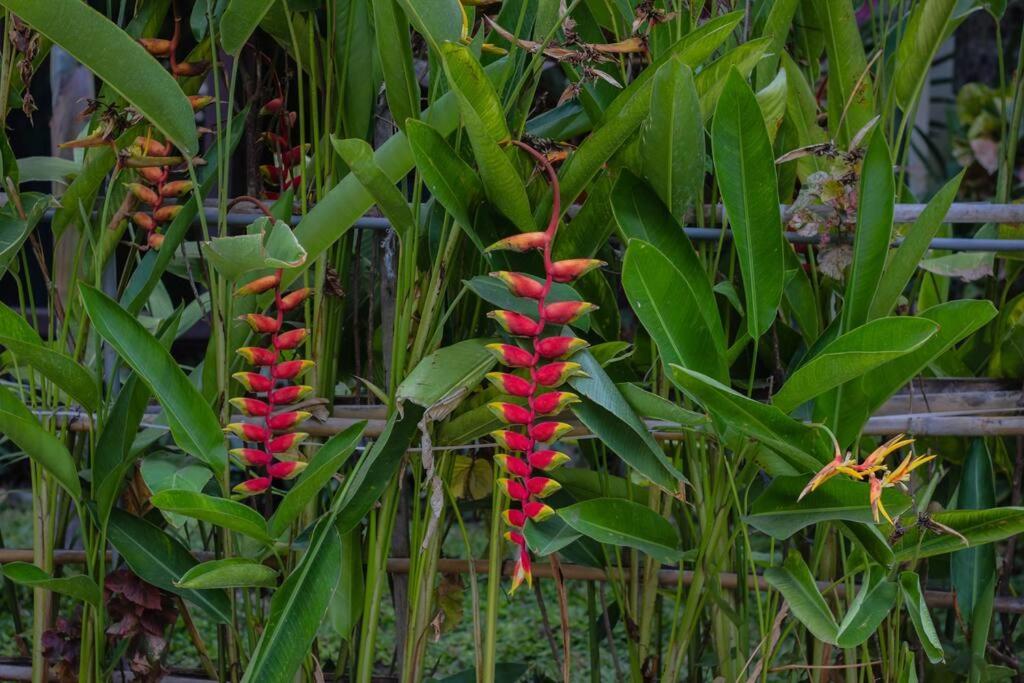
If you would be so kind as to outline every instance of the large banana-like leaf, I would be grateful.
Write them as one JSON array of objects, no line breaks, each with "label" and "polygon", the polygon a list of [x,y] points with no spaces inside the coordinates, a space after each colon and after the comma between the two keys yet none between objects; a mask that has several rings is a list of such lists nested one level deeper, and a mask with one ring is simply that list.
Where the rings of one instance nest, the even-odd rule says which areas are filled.
[{"label": "large banana-like leaf", "polygon": [[930,67],[941,44],[946,40],[954,10],[958,4],[957,0],[931,0],[913,4],[911,13],[896,52],[894,68],[894,80],[893,85],[899,105],[907,114],[919,95]]}]

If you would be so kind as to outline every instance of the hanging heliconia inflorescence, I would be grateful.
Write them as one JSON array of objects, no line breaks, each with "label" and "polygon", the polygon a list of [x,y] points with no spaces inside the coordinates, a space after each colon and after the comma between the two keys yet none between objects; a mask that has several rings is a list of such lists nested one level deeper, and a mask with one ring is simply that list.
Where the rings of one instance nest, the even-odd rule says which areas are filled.
[{"label": "hanging heliconia inflorescence", "polygon": [[247,443],[246,447],[231,449],[231,454],[252,476],[234,488],[237,493],[246,496],[268,491],[275,479],[287,480],[297,476],[306,466],[298,451],[298,445],[309,435],[293,429],[309,417],[310,413],[291,407],[312,392],[312,386],[299,384],[297,380],[315,364],[298,356],[297,350],[307,337],[307,328],[300,327],[284,330],[284,315],[299,307],[312,291],[308,287],[285,293],[281,291],[282,270],[278,270],[273,274],[257,278],[239,289],[237,295],[257,295],[272,291],[274,298],[272,314],[248,314],[242,317],[255,333],[266,338],[264,345],[239,348],[238,352],[252,368],[247,371],[232,375],[244,387],[249,396],[234,398],[229,401],[246,416],[259,419],[254,421],[231,423],[224,429]]},{"label": "hanging heliconia inflorescence", "polygon": [[494,457],[506,475],[497,480],[501,489],[512,501],[503,518],[509,527],[504,537],[517,547],[511,593],[523,583],[532,584],[530,557],[524,530],[527,520],[538,522],[553,514],[553,508],[540,501],[560,488],[556,480],[542,475],[568,461],[568,456],[550,447],[572,427],[553,418],[569,405],[580,401],[576,395],[559,389],[570,377],[583,374],[579,364],[566,360],[588,344],[582,339],[558,334],[558,330],[596,308],[592,303],[578,301],[548,301],[553,283],[568,283],[604,263],[594,259],[575,259],[552,261],[552,248],[559,224],[560,204],[557,175],[545,156],[524,143],[515,141],[517,145],[535,157],[547,173],[552,187],[553,203],[551,218],[545,231],[519,234],[491,245],[486,251],[509,250],[518,252],[539,251],[543,254],[544,278],[540,280],[523,273],[502,271],[490,274],[505,284],[513,295],[537,301],[536,316],[504,310],[492,311],[489,316],[497,321],[508,334],[522,339],[522,345],[494,344],[489,346],[501,363],[514,371],[489,373],[488,378],[502,393],[525,400],[525,405],[508,402],[493,402],[488,406],[508,427],[491,433],[504,452]]},{"label": "hanging heliconia inflorescence", "polygon": [[269,117],[272,122],[271,129],[263,132],[261,137],[271,152],[273,162],[259,166],[260,175],[268,188],[264,193],[269,199],[276,199],[289,189],[299,189],[302,178],[301,170],[305,160],[305,152],[309,145],[291,145],[291,131],[297,120],[297,112],[286,109],[284,96],[278,96],[266,102],[261,108],[260,115]]}]

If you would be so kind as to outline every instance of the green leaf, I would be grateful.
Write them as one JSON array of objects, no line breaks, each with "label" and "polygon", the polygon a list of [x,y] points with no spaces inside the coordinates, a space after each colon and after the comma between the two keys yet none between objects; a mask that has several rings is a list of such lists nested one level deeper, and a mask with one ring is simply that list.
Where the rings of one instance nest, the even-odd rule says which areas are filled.
[{"label": "green leaf", "polygon": [[[143,480],[153,494],[168,490],[184,490],[200,492],[213,475],[210,469],[204,465],[196,463],[191,457],[180,453],[158,452],[147,456],[141,461],[140,470]],[[186,522],[186,516],[166,511],[164,515],[173,526],[180,528]]]},{"label": "green leaf", "polygon": [[868,322],[833,340],[790,375],[779,391],[772,398],[772,403],[784,412],[788,412],[828,390],[860,376],[881,365],[918,349],[938,332],[938,327],[933,321],[912,317],[887,317]]},{"label": "green leaf", "polygon": [[898,248],[892,252],[886,264],[870,307],[868,317],[873,319],[890,314],[928,249],[932,239],[937,233],[949,208],[956,197],[965,171],[963,171],[938,190],[911,226],[907,229],[905,238]]},{"label": "green leaf", "polygon": [[196,590],[180,588],[174,584],[197,563],[187,549],[178,541],[150,523],[119,509],[113,509],[109,520],[108,537],[111,543],[123,557],[132,571],[145,581],[181,597],[202,608],[219,623],[231,623],[231,607],[226,593],[218,590]]},{"label": "green leaf", "polygon": [[[754,500],[744,521],[759,530],[779,540],[785,540],[801,529],[825,521],[841,520],[869,524],[873,523],[870,505],[868,484],[840,478],[833,478],[798,502],[797,498],[810,479],[810,475],[776,477],[760,496]],[[899,515],[911,506],[909,496],[894,488],[888,488],[883,491],[882,502],[891,515]]]},{"label": "green leaf", "polygon": [[273,221],[268,217],[257,218],[249,227],[245,235],[217,237],[202,243],[203,254],[217,272],[230,282],[237,282],[243,275],[268,269],[295,268],[302,266],[306,258],[305,251],[295,238],[289,224],[279,220]]},{"label": "green leaf", "polygon": [[96,330],[146,383],[171,420],[172,434],[180,447],[198,457],[216,472],[220,472],[228,465],[224,435],[209,404],[184,374],[168,351],[130,314],[101,292],[81,283],[80,290],[86,310]]},{"label": "green leaf", "polygon": [[853,249],[853,260],[849,268],[842,312],[843,330],[848,331],[868,321],[869,310],[878,289],[892,236],[895,189],[895,182],[888,148],[882,130],[877,128],[871,137],[862,166],[858,197],[857,227],[855,233]]},{"label": "green leaf", "polygon": [[504,143],[512,138],[507,124],[503,107],[496,91],[477,60],[466,46],[450,44],[443,46],[441,53],[449,82],[459,101],[463,117],[469,111],[479,123],[481,129],[489,139],[496,143]]},{"label": "green leaf", "polygon": [[379,0],[372,3],[374,23],[374,32],[377,48],[376,53],[381,63],[386,91],[388,107],[394,121],[400,130],[404,130],[407,121],[417,119],[420,114],[420,92],[414,69],[408,20],[396,0]]},{"label": "green leaf", "polygon": [[629,244],[622,267],[622,284],[627,297],[637,317],[656,343],[663,364],[706,369],[717,379],[725,381],[728,377],[720,319],[714,307],[714,297],[705,273],[690,272],[686,275],[665,255],[652,245],[634,238]]},{"label": "green leaf", "polygon": [[437,51],[441,45],[447,42],[455,43],[460,41],[462,30],[463,12],[458,0],[400,0],[404,10],[410,21],[418,32],[425,37],[432,48]]},{"label": "green leaf", "polygon": [[222,45],[227,52],[236,57],[276,0],[229,0],[220,21],[220,35]]},{"label": "green leaf", "polygon": [[819,640],[829,643],[835,644],[838,630],[838,624],[821,594],[809,569],[798,551],[791,550],[782,567],[769,567],[764,573],[765,578],[771,586],[780,592],[788,604],[794,616]]},{"label": "green leaf", "polygon": [[351,633],[361,618],[365,594],[365,583],[360,534],[357,530],[341,536],[341,546],[342,566],[339,572],[338,584],[328,608],[328,619],[336,634],[344,640],[350,640]]},{"label": "green leaf", "polygon": [[770,42],[766,37],[746,42],[729,51],[701,70],[695,82],[701,98],[701,107],[705,119],[710,118],[715,110],[728,80],[729,74],[735,70],[744,81],[761,60]]},{"label": "green leaf", "polygon": [[43,345],[43,342],[39,334],[29,322],[27,317],[20,315],[16,312],[6,305],[0,304],[0,327],[3,331],[4,336],[8,338],[35,345]]},{"label": "green leaf", "polygon": [[582,534],[557,516],[553,516],[539,524],[529,520],[524,528],[524,534],[529,550],[540,558],[559,551],[580,539]]},{"label": "green leaf", "polygon": [[[786,72],[787,88],[786,114],[787,120],[794,128],[797,147],[806,147],[828,141],[828,134],[818,125],[817,118],[818,108],[814,93],[801,69],[785,51],[781,53],[781,63]],[[825,164],[814,154],[801,157],[796,161],[798,176],[803,182],[814,172],[825,170]]]},{"label": "green leaf", "polygon": [[677,366],[670,366],[674,380],[692,399],[703,405],[718,423],[758,441],[783,456],[796,471],[815,472],[831,458],[832,449],[829,439],[821,430],[801,423],[789,417],[776,407],[767,405],[746,397],[700,373]]},{"label": "green leaf", "polygon": [[929,70],[939,48],[948,36],[950,25],[954,10],[958,4],[957,0],[931,0],[926,7],[924,3],[917,3],[913,5],[900,42],[896,51],[893,72],[893,86],[899,106],[908,115],[922,89]]},{"label": "green leaf", "polygon": [[35,193],[25,193],[21,195],[26,217],[22,220],[13,202],[7,202],[0,210],[0,278],[6,273],[11,263],[20,251],[24,243],[35,229],[50,203],[49,199]]},{"label": "green leaf", "polygon": [[[372,10],[370,0],[354,0],[350,2],[335,4],[333,8],[334,20],[334,56],[337,88],[342,115],[342,134],[347,137],[365,136],[369,134],[374,108],[382,77],[379,66],[371,16]],[[367,74],[367,65],[372,67],[372,77]]]},{"label": "green leaf", "polygon": [[877,630],[881,623],[893,608],[898,592],[898,587],[896,583],[885,578],[885,570],[878,565],[874,565],[860,590],[855,597],[839,626],[835,641],[841,648],[854,648],[864,643]]},{"label": "green leaf", "polygon": [[320,446],[306,468],[278,504],[277,508],[267,523],[268,532],[271,538],[278,538],[301,513],[333,476],[338,472],[354,451],[361,438],[366,425],[365,421],[360,421],[336,435]]},{"label": "green leaf", "polygon": [[705,145],[703,119],[692,70],[678,58],[674,57],[656,72],[652,91],[650,111],[641,132],[641,152],[645,176],[674,217],[681,218],[689,207],[701,200],[705,170]]},{"label": "green leaf", "polygon": [[858,23],[850,0],[822,0],[813,3],[813,8],[821,23],[821,32],[824,36],[829,68],[827,87],[828,116],[829,128],[833,138],[841,145],[847,144],[874,116],[873,87]]},{"label": "green leaf", "polygon": [[244,587],[262,587],[271,588],[276,587],[277,571],[261,563],[245,558],[236,557],[204,562],[193,567],[184,574],[176,583],[178,587],[186,589],[222,589]]},{"label": "green leaf", "polygon": [[899,583],[906,606],[906,610],[923,649],[931,662],[935,664],[944,660],[944,651],[926,603],[920,583],[920,578],[916,572],[906,571],[899,574]]},{"label": "green leaf", "polygon": [[[469,339],[440,349],[422,359],[397,388],[395,400],[398,404],[410,402],[427,409],[443,404],[447,412],[454,409],[458,402],[482,381],[483,377],[496,363],[494,356],[486,347],[490,340],[482,339]],[[436,421],[444,415],[431,417]]]},{"label": "green leaf", "polygon": [[281,587],[275,591],[271,602],[269,618],[242,678],[243,683],[290,683],[309,650],[309,646],[326,614],[329,603],[337,585],[342,559],[339,533],[328,517],[324,517],[317,525],[306,553]]},{"label": "green leaf", "polygon": [[122,29],[80,0],[50,0],[42,4],[36,0],[0,0],[1,4],[69,53],[103,80],[137,109],[142,116],[150,122],[188,156],[198,153],[198,139],[192,107],[176,81],[164,67]]},{"label": "green leaf", "polygon": [[772,325],[781,299],[783,286],[783,246],[781,222],[777,200],[778,192],[772,149],[760,110],[753,92],[737,72],[731,71],[728,76],[716,111],[712,129],[712,146],[718,181],[740,263],[746,301],[748,332],[753,336],[760,336]]},{"label": "green leaf", "polygon": [[667,520],[648,507],[625,500],[613,498],[595,498],[557,510],[559,517],[573,529],[601,543],[635,548],[664,563],[678,562],[681,552],[678,532]]},{"label": "green leaf", "polygon": [[[39,422],[32,416],[8,411],[9,405],[1,405],[0,410],[0,432],[15,444],[56,479],[75,501],[82,501],[82,493],[77,471],[72,457],[62,442],[40,426]],[[6,396],[12,396],[5,387],[3,391]]]},{"label": "green leaf", "polygon": [[5,346],[13,353],[17,361],[26,363],[56,385],[89,412],[98,411],[101,401],[100,391],[94,379],[83,366],[65,354],[47,346],[34,344],[4,335],[0,336],[0,346]]},{"label": "green leaf", "polygon": [[[995,550],[990,544],[985,546],[961,550],[952,554],[950,569],[952,587],[957,596],[957,605],[968,628],[985,628],[984,624],[973,624],[971,620],[976,605],[983,600],[983,591],[992,590],[992,579],[997,574]],[[975,438],[971,442],[962,470],[957,491],[956,504],[957,510],[980,510],[992,508],[995,504],[994,478],[991,459],[983,439]]]},{"label": "green leaf", "polygon": [[774,143],[784,118],[786,110],[788,87],[786,70],[780,69],[774,79],[763,88],[757,91],[755,96],[764,118],[770,141]]},{"label": "green leaf", "polygon": [[683,426],[695,426],[707,423],[707,417],[701,414],[684,408],[669,400],[642,388],[633,383],[623,382],[616,385],[622,395],[637,414],[644,417],[673,423]]},{"label": "green leaf", "polygon": [[967,539],[967,545],[956,535],[923,530],[917,526],[914,519],[903,520],[904,525],[911,527],[894,547],[896,562],[905,562],[963,550],[999,541],[1024,531],[1024,507],[1001,507],[982,510],[958,510],[931,514],[931,520],[952,529]]},{"label": "green leaf", "polygon": [[179,489],[162,491],[153,495],[150,500],[151,504],[160,510],[180,514],[213,524],[229,530],[234,531],[268,544],[274,542],[267,530],[267,524],[263,517],[254,509],[238,501],[210,496],[202,493],[189,490]]},{"label": "green leaf", "polygon": [[375,162],[373,150],[368,143],[360,139],[340,140],[332,136],[331,141],[336,151],[342,158],[359,181],[372,196],[382,212],[394,228],[403,243],[411,237],[415,228],[415,220],[406,198]]},{"label": "green leaf", "polygon": [[11,562],[2,566],[2,574],[12,581],[33,588],[38,588],[59,593],[89,604],[98,608],[102,602],[102,591],[93,579],[84,575],[57,578],[53,577],[35,565],[24,562]]}]

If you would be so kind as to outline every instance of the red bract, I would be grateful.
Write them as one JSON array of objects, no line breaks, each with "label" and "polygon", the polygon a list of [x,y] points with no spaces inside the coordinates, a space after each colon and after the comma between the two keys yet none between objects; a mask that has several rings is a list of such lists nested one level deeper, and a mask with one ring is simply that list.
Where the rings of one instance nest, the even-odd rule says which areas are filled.
[{"label": "red bract", "polygon": [[491,274],[505,284],[511,294],[537,302],[534,316],[506,310],[493,311],[489,314],[511,335],[523,337],[523,347],[507,344],[493,344],[488,347],[503,365],[527,370],[528,377],[498,372],[488,374],[487,379],[503,393],[526,399],[526,406],[505,402],[490,403],[489,407],[510,428],[492,432],[492,436],[507,453],[495,455],[495,461],[509,476],[498,480],[499,487],[513,500],[502,516],[510,529],[504,536],[517,547],[511,589],[513,593],[523,582],[532,583],[529,549],[522,530],[526,520],[541,521],[555,512],[550,506],[537,500],[557,491],[560,485],[552,478],[534,475],[534,471],[550,471],[567,461],[569,457],[557,451],[537,447],[556,440],[571,429],[571,425],[556,421],[540,421],[544,416],[557,414],[580,399],[568,391],[551,391],[573,376],[583,375],[579,364],[567,361],[545,362],[570,356],[586,346],[586,342],[571,336],[545,336],[546,325],[567,325],[595,308],[591,303],[578,301],[548,302],[553,282],[568,282],[603,264],[593,259],[574,259],[552,262],[551,253],[559,223],[560,209],[557,177],[546,157],[522,142],[514,142],[543,164],[552,185],[553,204],[551,218],[545,231],[519,234],[502,240],[488,247],[485,251],[506,250],[521,252],[536,250],[542,251],[544,267],[543,281],[521,273],[501,271]]}]

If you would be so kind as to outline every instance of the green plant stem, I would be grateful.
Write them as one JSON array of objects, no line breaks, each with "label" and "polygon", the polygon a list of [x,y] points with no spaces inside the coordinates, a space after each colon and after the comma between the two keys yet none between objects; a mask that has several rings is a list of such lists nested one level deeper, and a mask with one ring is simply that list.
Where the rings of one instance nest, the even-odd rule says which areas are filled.
[{"label": "green plant stem", "polygon": [[492,492],[492,505],[490,517],[490,529],[488,547],[488,577],[483,665],[481,680],[485,683],[495,683],[495,674],[497,642],[497,624],[503,553],[501,538],[502,521],[501,512],[504,508],[503,494],[495,482]]}]

